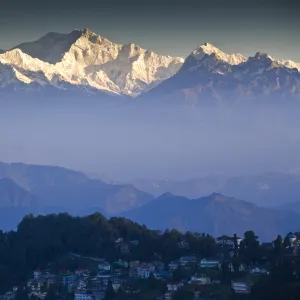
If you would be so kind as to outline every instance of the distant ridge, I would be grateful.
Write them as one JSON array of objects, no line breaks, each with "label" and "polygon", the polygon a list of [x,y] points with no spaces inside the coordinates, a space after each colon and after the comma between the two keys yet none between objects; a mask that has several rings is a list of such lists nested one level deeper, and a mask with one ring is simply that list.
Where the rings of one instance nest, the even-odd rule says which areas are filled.
[{"label": "distant ridge", "polygon": [[131,185],[127,184],[120,185],[109,184],[97,179],[91,179],[83,173],[60,167],[52,166],[29,165],[20,163],[11,163],[13,164],[0,163],[0,176],[10,178],[5,180],[19,186],[22,189],[35,196],[38,200],[41,211],[67,211],[74,214],[91,213],[98,211],[103,211],[108,214],[119,213],[145,204],[152,200],[152,196],[135,188]]},{"label": "distant ridge", "polygon": [[216,236],[224,234],[231,235],[235,233],[241,235],[248,230],[254,230],[262,239],[267,240],[273,239],[279,232],[283,234],[292,230],[296,230],[300,228],[300,219],[298,214],[291,212],[282,212],[267,208],[260,207],[245,201],[240,200],[217,193],[199,199],[191,200],[187,198],[173,195],[169,193],[166,193],[144,206],[125,213],[122,215],[138,223],[144,224],[150,228],[163,230],[169,228],[175,228],[182,231],[202,232],[206,232]]},{"label": "distant ridge", "polygon": [[12,180],[8,178],[2,177],[0,180],[0,230],[8,230],[15,229],[17,224],[21,221],[24,216],[29,213],[37,213],[39,204],[37,197],[36,197],[28,191],[24,189]]}]

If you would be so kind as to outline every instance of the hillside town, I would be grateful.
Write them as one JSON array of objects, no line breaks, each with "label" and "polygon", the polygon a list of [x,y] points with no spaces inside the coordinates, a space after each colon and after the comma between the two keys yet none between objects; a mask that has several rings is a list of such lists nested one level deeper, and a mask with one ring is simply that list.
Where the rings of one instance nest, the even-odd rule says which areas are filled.
[{"label": "hillside town", "polygon": [[[115,261],[109,261],[104,258],[87,257],[74,253],[70,253],[58,265],[50,264],[48,269],[34,270],[24,286],[14,286],[11,291],[1,295],[0,300],[24,299],[24,295],[29,299],[63,299],[86,300],[119,299],[144,299],[146,294],[152,299],[160,300],[183,299],[229,299],[230,295],[247,295],[251,293],[252,286],[262,278],[270,276],[271,262],[268,258],[267,252],[272,253],[277,246],[278,239],[271,243],[265,243],[261,245],[265,251],[266,256],[260,258],[255,262],[250,260],[248,264],[238,258],[240,246],[243,238],[223,236],[216,239],[218,250],[216,257],[199,257],[192,253],[166,263],[159,258],[154,261],[127,261],[121,257]],[[294,234],[288,233],[284,241],[284,256],[294,263],[300,253],[300,241]],[[121,238],[115,239],[115,244],[120,250],[123,256],[129,253],[131,248],[139,245],[139,240],[134,240],[127,243]],[[177,247],[189,252],[189,244],[185,241],[177,242]]]}]

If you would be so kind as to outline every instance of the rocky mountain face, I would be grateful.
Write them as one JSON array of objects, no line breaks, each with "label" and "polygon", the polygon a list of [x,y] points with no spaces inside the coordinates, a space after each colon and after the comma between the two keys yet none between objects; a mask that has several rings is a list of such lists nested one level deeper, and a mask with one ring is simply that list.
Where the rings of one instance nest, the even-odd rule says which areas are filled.
[{"label": "rocky mountain face", "polygon": [[231,235],[236,234],[241,235],[248,230],[254,230],[262,240],[273,240],[278,233],[285,234],[291,230],[295,230],[300,227],[299,215],[292,212],[277,211],[269,208],[263,208],[247,202],[215,193],[207,197],[191,200],[187,198],[173,195],[168,192],[145,206],[122,214],[132,220],[144,224],[150,228],[159,229],[175,228],[182,231],[202,232],[209,233],[215,236],[226,234]]},{"label": "rocky mountain face", "polygon": [[71,89],[82,90],[88,94],[96,94],[100,91],[111,94],[136,96],[142,92],[150,89],[177,72],[182,65],[184,59],[160,55],[141,48],[134,44],[121,45],[113,43],[105,38],[97,35],[86,28],[85,30],[74,30],[69,34],[49,33],[35,42],[24,43],[0,55],[0,89],[9,91],[22,90],[28,91],[33,90],[46,90],[62,91]]},{"label": "rocky mountain face", "polygon": [[156,99],[162,101],[173,103],[180,102],[208,104],[217,103],[237,103],[240,101],[247,103],[266,101],[278,102],[276,101],[284,99],[286,100],[300,100],[300,81],[299,64],[289,61],[279,61],[272,57],[266,54],[258,52],[252,57],[247,58],[239,54],[226,54],[211,44],[206,43],[193,51],[186,59],[181,69],[172,77],[168,79],[147,93],[140,97],[144,99]]}]

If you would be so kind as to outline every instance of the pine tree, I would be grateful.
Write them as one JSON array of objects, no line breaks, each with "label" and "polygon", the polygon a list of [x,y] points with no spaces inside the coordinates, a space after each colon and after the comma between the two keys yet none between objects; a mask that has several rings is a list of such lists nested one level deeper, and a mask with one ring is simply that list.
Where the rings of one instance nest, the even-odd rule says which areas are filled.
[{"label": "pine tree", "polygon": [[111,300],[115,299],[115,292],[113,288],[111,280],[110,282],[109,280],[108,284],[105,297],[104,300]]},{"label": "pine tree", "polygon": [[283,253],[283,243],[281,235],[280,236],[279,234],[274,242],[274,252],[276,259],[282,258],[281,257]]}]

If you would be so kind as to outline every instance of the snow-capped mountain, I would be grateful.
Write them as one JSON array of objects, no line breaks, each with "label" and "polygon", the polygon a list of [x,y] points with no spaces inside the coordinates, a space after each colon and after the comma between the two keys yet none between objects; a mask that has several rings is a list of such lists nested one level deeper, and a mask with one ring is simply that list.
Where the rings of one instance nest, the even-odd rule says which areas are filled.
[{"label": "snow-capped mountain", "polygon": [[227,54],[223,52],[210,43],[206,43],[195,49],[190,55],[189,55],[185,61],[181,71],[188,70],[193,70],[199,67],[204,67],[213,72],[217,72],[217,69],[225,65],[236,65],[241,63],[247,61],[247,58],[240,54]]},{"label": "snow-capped mountain", "polygon": [[122,45],[113,43],[103,37],[97,35],[86,28],[85,30],[74,30],[69,34],[49,33],[35,42],[23,43],[4,53],[0,54],[0,88],[21,89],[42,89],[47,88],[62,90],[67,90],[71,88],[79,88],[91,92],[102,91],[115,94],[137,96],[143,91],[147,91],[176,73],[183,64],[184,59],[174,57],[159,55],[151,51],[145,50],[134,44]]},{"label": "snow-capped mountain", "polygon": [[49,33],[36,41],[23,43],[10,50],[0,52],[0,95],[7,92],[26,92],[31,91],[51,95],[59,93],[66,95],[101,95],[135,97],[142,99],[180,101],[184,101],[196,103],[203,102],[211,103],[223,101],[240,101],[271,98],[300,99],[300,64],[289,60],[277,60],[267,54],[258,52],[252,57],[247,58],[241,54],[227,54],[210,43],[206,43],[195,49],[185,60],[181,58],[161,55],[141,48],[134,44],[119,45],[114,43],[86,29],[84,30],[75,30],[68,34],[54,33]]},{"label": "snow-capped mountain", "polygon": [[279,61],[267,54],[258,52],[252,57],[247,58],[240,54],[226,54],[213,45],[206,43],[193,51],[186,59],[182,67],[176,74],[148,92],[140,96],[144,99],[150,98],[174,102],[211,103],[223,101],[231,102],[261,100],[262,98],[266,100],[277,100],[283,98],[289,100],[300,99],[300,64],[290,61]]},{"label": "snow-capped mountain", "polygon": [[294,68],[300,70],[300,63],[297,63],[290,60],[282,60],[280,61],[279,62],[279,63],[289,68]]}]

